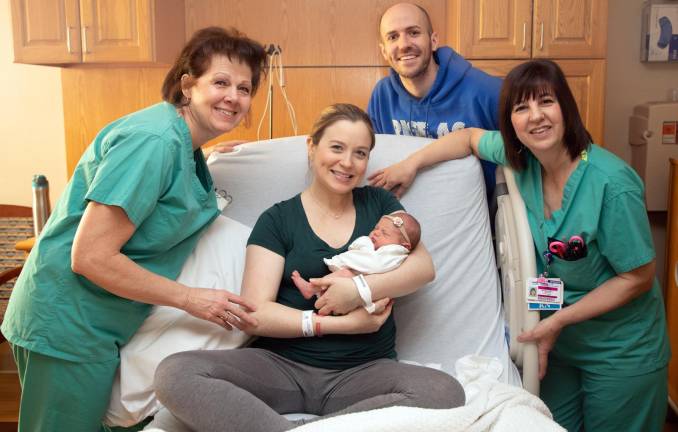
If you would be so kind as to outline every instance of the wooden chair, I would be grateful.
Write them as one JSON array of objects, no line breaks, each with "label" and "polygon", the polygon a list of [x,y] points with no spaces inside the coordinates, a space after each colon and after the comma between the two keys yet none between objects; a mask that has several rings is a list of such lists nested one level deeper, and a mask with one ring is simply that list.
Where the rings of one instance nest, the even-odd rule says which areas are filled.
[{"label": "wooden chair", "polygon": [[[32,237],[33,233],[32,226],[32,211],[31,207],[0,204],[0,323],[2,322],[13,286],[13,281],[17,278],[21,271],[25,257],[25,252],[15,250],[15,242]],[[4,342],[5,338],[0,333],[0,343]]]}]

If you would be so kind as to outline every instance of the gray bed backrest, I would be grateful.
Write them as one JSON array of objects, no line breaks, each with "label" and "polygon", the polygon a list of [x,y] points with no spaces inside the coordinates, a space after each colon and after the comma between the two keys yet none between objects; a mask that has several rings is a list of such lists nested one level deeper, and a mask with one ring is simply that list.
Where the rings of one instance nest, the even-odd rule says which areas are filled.
[{"label": "gray bed backrest", "polygon": [[[432,255],[436,269],[436,280],[411,295],[398,299],[394,312],[397,324],[397,348],[400,359],[439,366],[448,373],[454,373],[454,362],[466,354],[480,354],[499,358],[505,366],[505,379],[515,381],[515,369],[509,360],[504,328],[499,282],[493,253],[481,167],[477,159],[471,156],[461,160],[445,162],[421,172],[401,201],[406,209],[418,218],[422,227],[422,240]],[[302,191],[310,181],[304,136],[258,142],[241,146],[234,153],[213,155],[208,162],[216,188],[224,192],[230,201],[223,214],[251,227],[261,212],[273,204]],[[430,140],[422,138],[378,135],[376,145],[370,157],[368,173],[401,160]]]}]

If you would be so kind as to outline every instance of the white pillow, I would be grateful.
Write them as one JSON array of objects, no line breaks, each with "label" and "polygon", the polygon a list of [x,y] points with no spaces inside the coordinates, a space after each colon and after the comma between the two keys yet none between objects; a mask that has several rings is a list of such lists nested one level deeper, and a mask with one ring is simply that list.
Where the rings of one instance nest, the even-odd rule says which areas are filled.
[{"label": "white pillow", "polygon": [[[227,349],[240,347],[248,341],[248,336],[236,329],[230,332],[215,324],[194,317],[179,309],[159,305],[154,309],[134,336],[120,351],[121,363],[115,379],[108,411],[103,419],[107,425],[132,426],[156,412],[160,406],[153,389],[153,380],[156,367],[162,359],[176,352],[200,349]],[[205,232],[185,264],[177,281],[188,286],[225,289],[239,294],[244,267],[246,242],[251,230],[247,226],[220,215]]]}]

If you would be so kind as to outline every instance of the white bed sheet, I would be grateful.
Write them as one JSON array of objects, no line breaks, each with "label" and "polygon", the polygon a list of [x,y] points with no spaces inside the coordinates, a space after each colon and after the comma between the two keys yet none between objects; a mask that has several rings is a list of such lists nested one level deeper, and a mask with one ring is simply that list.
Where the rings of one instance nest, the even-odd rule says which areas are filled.
[{"label": "white bed sheet", "polygon": [[[496,359],[503,372],[496,378],[502,383],[520,386],[520,377],[510,358],[506,340],[499,281],[492,246],[482,172],[478,160],[471,156],[461,160],[445,162],[422,172],[402,200],[403,206],[421,221],[423,242],[431,252],[436,268],[436,279],[416,293],[397,300],[394,311],[397,327],[397,349],[400,359],[437,367],[456,376],[455,362],[466,355],[479,355]],[[244,258],[243,229],[235,236],[229,231],[235,226],[251,227],[262,212],[276,202],[289,198],[304,189],[310,180],[307,167],[305,137],[299,136],[241,145],[231,154],[214,154],[208,162],[216,188],[226,196],[229,204],[222,214],[243,225],[219,223],[209,229],[183,270],[197,277],[190,282],[195,286],[222,286],[238,292],[239,283],[215,283],[214,277],[204,282],[198,277],[202,274],[217,274],[218,270],[204,268],[214,261],[201,258],[203,252],[216,258],[217,265],[236,270]],[[160,356],[187,349],[201,349],[179,340],[181,322],[153,324],[163,316],[156,312],[121,352],[121,384],[115,387],[107,419],[110,424],[129,425],[153,413],[159,406],[152,391],[152,377]],[[376,147],[371,154],[368,173],[401,160],[430,140],[421,138],[378,135]],[[233,347],[245,340],[227,337],[222,347],[215,343],[203,348]],[[138,349],[150,344],[158,347],[149,363],[144,358],[149,354]],[[202,244],[230,245],[234,247],[213,249]],[[217,326],[205,322],[212,332],[223,333]],[[205,269],[197,272],[190,270],[192,266]],[[167,311],[162,314],[182,314],[177,311]]]}]

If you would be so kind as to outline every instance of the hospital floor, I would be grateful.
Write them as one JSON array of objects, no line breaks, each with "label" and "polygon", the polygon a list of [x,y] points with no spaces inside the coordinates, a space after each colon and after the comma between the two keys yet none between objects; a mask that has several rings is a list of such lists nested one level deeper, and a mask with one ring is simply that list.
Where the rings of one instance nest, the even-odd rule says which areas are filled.
[{"label": "hospital floor", "polygon": [[[19,406],[20,389],[18,379],[9,348],[7,342],[0,344],[0,432],[16,432]],[[673,413],[669,413],[664,427],[663,432],[678,432],[678,416]]]}]

